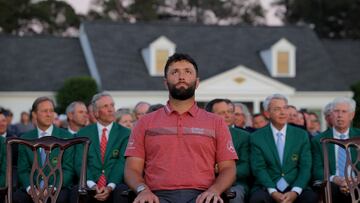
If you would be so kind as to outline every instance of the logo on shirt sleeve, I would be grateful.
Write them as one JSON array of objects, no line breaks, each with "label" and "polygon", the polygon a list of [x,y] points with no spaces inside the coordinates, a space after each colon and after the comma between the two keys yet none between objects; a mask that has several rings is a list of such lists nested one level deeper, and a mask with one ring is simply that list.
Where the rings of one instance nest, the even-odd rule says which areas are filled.
[{"label": "logo on shirt sleeve", "polygon": [[127,149],[135,149],[135,145],[134,147],[135,144],[135,140],[132,138],[130,138],[127,145]]},{"label": "logo on shirt sleeve", "polygon": [[232,141],[230,139],[227,144],[227,148],[230,152],[235,153],[236,152]]}]

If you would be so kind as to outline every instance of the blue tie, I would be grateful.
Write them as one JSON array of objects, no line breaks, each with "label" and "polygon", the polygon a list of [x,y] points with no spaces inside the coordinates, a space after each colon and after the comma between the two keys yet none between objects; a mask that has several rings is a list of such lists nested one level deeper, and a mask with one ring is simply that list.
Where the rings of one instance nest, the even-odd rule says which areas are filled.
[{"label": "blue tie", "polygon": [[[281,166],[283,163],[284,146],[285,144],[284,135],[280,132],[279,132],[275,135],[277,135],[277,142],[276,140],[277,149],[280,160]],[[288,183],[286,181],[282,176],[277,183],[277,188],[282,192],[288,187]]]},{"label": "blue tie", "polygon": [[[42,148],[39,149],[40,153],[41,162],[42,166],[43,166],[45,162],[46,156],[45,150]],[[41,132],[41,137],[40,135],[41,138],[47,136],[47,133],[45,132]]]},{"label": "blue tie", "polygon": [[[337,168],[339,172],[339,175],[340,177],[344,177],[345,166],[346,160],[346,153],[345,149],[339,146],[338,149],[338,154],[337,158],[338,168]],[[340,135],[340,139],[345,139],[345,135],[341,134],[343,135]]]},{"label": "blue tie", "polygon": [[284,143],[285,145],[284,140],[284,135],[280,132],[279,132],[275,135],[277,135],[277,142],[276,142],[278,154],[279,155],[281,166],[283,162]]}]

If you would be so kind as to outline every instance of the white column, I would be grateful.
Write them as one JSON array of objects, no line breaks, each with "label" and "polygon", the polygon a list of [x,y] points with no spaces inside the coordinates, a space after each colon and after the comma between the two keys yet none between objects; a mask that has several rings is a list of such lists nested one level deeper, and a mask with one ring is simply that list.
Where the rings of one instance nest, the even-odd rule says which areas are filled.
[{"label": "white column", "polygon": [[253,103],[253,113],[252,111],[253,114],[258,113],[260,113],[261,110],[260,105],[260,101],[259,100],[255,100]]}]

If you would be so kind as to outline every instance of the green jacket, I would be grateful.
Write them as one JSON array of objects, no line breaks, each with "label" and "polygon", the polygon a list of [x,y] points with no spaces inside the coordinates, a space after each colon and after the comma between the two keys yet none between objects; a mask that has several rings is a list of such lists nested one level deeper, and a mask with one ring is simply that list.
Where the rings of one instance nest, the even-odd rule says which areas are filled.
[{"label": "green jacket", "polygon": [[5,141],[6,141],[4,137],[0,136],[0,187],[4,187],[5,186],[6,170],[6,145]]},{"label": "green jacket", "polygon": [[[19,183],[21,187],[25,188],[30,185],[30,180],[29,178],[34,157],[33,153],[30,148],[24,145],[19,145],[18,169]],[[73,165],[74,151],[74,147],[69,147],[71,148],[66,149],[63,158],[62,166],[63,172],[63,187],[68,187],[72,186],[73,182],[74,174]],[[58,128],[54,126],[53,129],[52,136],[59,138],[68,139],[74,137],[70,133],[62,129]],[[24,134],[21,138],[28,139],[38,139],[38,132],[37,128]],[[60,149],[56,148],[57,149],[52,150],[50,154],[50,162],[55,166],[58,160],[54,157],[58,155]],[[38,153],[39,160],[40,162],[40,153]]]},{"label": "green jacket", "polygon": [[250,159],[252,171],[255,177],[254,190],[258,189],[259,187],[272,188],[276,188],[277,181],[282,177],[286,180],[290,187],[298,187],[303,188],[307,187],[309,181],[311,176],[311,165],[312,161],[310,143],[307,132],[299,128],[287,125],[283,164],[281,165],[272,131],[270,125],[260,129],[250,135],[251,154]]},{"label": "green jacket", "polygon": [[[100,149],[99,132],[98,134],[97,124],[93,124],[82,129],[78,132],[77,137],[88,137],[91,141],[88,154],[87,171],[87,180],[91,180],[96,183],[101,175],[103,170],[107,181],[107,183],[113,183],[118,184],[123,182],[124,169],[125,163],[125,159],[124,155],[130,133],[130,130],[114,122],[112,128],[110,131],[104,159],[104,164],[102,163]],[[83,147],[82,145],[77,145],[76,150],[75,163],[76,171],[79,177],[81,166]]]},{"label": "green jacket", "polygon": [[[312,149],[313,165],[312,169],[313,175],[313,179],[316,180],[324,180],[324,176],[323,169],[324,171],[323,158],[322,146],[319,139],[324,138],[333,138],[333,128],[330,128],[313,138],[311,143],[312,145]],[[335,149],[334,144],[333,143],[328,145],[329,165],[330,163],[329,168],[330,175],[335,175],[336,173]],[[360,129],[354,128],[350,128],[349,133],[349,137],[352,138],[356,136],[360,136]],[[355,150],[351,150],[352,157],[357,157],[356,152]]]},{"label": "green jacket", "polygon": [[246,192],[247,191],[248,191],[247,179],[248,179],[250,173],[249,158],[249,133],[243,130],[231,127],[229,129],[232,137],[233,143],[237,153],[239,159],[237,160],[236,165],[236,180],[235,184],[239,184],[243,186]]}]

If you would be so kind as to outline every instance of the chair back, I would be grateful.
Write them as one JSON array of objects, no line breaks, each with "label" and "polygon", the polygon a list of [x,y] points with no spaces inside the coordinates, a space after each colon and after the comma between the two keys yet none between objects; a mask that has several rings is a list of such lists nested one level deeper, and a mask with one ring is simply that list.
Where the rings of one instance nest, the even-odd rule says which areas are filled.
[{"label": "chair back", "polygon": [[[86,177],[87,157],[90,140],[85,137],[80,137],[69,139],[63,139],[52,136],[48,136],[37,139],[30,140],[14,137],[6,139],[7,166],[6,169],[7,178],[6,176],[7,190],[7,202],[12,202],[12,190],[13,186],[12,179],[12,148],[14,144],[24,145],[31,149],[34,157],[30,173],[30,192],[33,199],[34,203],[49,203],[47,202],[55,203],[62,187],[63,179],[63,174],[62,165],[63,155],[66,149],[77,144],[84,144],[82,165],[80,177],[79,192],[82,193],[86,193]],[[43,162],[39,156],[39,150],[43,150],[46,156]],[[54,150],[58,150],[57,155],[52,154],[52,159],[50,159],[50,153]]]},{"label": "chair back", "polygon": [[[346,160],[344,172],[345,180],[349,189],[349,193],[351,196],[353,202],[360,202],[360,190],[359,186],[360,182],[360,175],[359,171],[360,167],[356,167],[360,164],[360,137],[353,138],[343,140],[332,138],[323,138],[319,141],[322,143],[322,147],[324,160],[323,159],[324,171],[324,178],[326,186],[325,191],[325,203],[332,203],[331,192],[330,174],[328,145],[333,144],[337,145],[340,147],[345,149],[346,153]],[[355,152],[356,157],[352,156]]]}]

